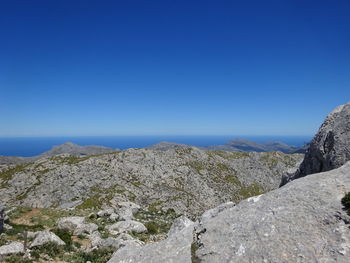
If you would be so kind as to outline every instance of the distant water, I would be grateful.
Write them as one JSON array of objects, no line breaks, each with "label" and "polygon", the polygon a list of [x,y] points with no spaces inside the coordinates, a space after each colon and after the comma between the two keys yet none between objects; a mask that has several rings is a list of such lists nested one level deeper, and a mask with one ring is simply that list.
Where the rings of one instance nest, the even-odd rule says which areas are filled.
[{"label": "distant water", "polygon": [[251,140],[260,143],[275,141],[283,142],[289,145],[300,147],[311,140],[311,136],[96,136],[94,137],[26,137],[0,138],[0,155],[11,156],[23,156],[25,157],[37,155],[43,152],[50,150],[53,146],[62,144],[66,142],[72,142],[81,145],[97,145],[120,149],[135,148],[140,148],[152,145],[162,141],[172,142],[186,144],[196,146],[204,146],[225,144],[226,142],[235,138],[239,138]]}]

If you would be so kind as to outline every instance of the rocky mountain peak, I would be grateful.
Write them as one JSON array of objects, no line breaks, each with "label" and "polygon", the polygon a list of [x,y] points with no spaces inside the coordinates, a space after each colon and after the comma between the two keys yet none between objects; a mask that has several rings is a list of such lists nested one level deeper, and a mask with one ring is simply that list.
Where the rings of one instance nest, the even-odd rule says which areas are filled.
[{"label": "rocky mountain peak", "polygon": [[296,173],[285,177],[281,180],[283,185],[290,181],[307,175],[331,170],[340,167],[350,159],[350,102],[335,108],[327,117],[312,140],[304,159]]}]

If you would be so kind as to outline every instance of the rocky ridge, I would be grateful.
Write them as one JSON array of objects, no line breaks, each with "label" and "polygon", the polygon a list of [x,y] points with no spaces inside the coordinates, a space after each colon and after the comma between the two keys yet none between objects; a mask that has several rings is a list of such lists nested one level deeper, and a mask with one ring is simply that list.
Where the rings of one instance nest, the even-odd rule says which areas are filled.
[{"label": "rocky ridge", "polygon": [[122,201],[130,201],[141,204],[145,207],[153,207],[159,209],[174,209],[177,213],[184,214],[191,217],[199,215],[206,210],[228,201],[238,201],[247,197],[269,191],[278,187],[282,175],[288,170],[294,170],[299,164],[303,156],[299,154],[287,155],[279,152],[269,153],[234,153],[219,151],[204,151],[194,147],[188,147],[163,151],[140,149],[131,149],[114,153],[95,156],[78,157],[69,155],[61,155],[18,166],[3,167],[0,171],[0,198],[6,207],[15,206],[25,206],[42,208],[53,207],[64,209],[76,207],[81,208],[96,208],[111,202]]},{"label": "rocky ridge", "polygon": [[350,102],[346,103],[348,104],[340,105],[329,114],[310,143],[309,148],[305,155],[305,157],[299,168],[296,172],[283,177],[281,185],[283,185],[292,180],[311,174],[331,170],[340,167],[350,159]]}]

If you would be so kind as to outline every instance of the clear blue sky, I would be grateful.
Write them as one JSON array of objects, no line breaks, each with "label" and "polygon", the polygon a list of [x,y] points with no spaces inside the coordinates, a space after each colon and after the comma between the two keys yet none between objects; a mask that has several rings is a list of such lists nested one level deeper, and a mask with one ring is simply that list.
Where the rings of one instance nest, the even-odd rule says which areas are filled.
[{"label": "clear blue sky", "polygon": [[288,0],[264,1],[216,1],[134,0],[130,1],[26,0],[1,0],[0,5],[0,136],[113,135],[191,135],[195,134],[210,135],[311,135],[316,131],[328,112],[338,105],[350,100],[350,1],[345,0],[329,1]]}]

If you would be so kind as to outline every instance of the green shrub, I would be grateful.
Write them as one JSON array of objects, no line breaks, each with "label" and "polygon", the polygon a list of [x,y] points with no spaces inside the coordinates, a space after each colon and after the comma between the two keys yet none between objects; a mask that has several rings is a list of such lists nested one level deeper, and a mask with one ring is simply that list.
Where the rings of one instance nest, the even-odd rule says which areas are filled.
[{"label": "green shrub", "polygon": [[56,234],[60,239],[66,243],[66,246],[71,246],[72,244],[72,240],[71,233],[68,231],[59,229],[55,229],[51,231]]},{"label": "green shrub", "polygon": [[[61,246],[53,242],[50,242],[34,248],[33,247],[32,253],[33,257],[35,254],[35,256],[39,257],[42,254],[46,254],[53,258],[57,257],[59,255],[63,254],[64,251],[63,246]],[[33,253],[34,251],[34,254]]]},{"label": "green shrub", "polygon": [[21,255],[12,255],[8,256],[2,259],[5,260],[0,262],[13,263],[33,263],[33,261],[29,259],[25,258]]},{"label": "green shrub", "polygon": [[350,192],[348,192],[342,199],[341,201],[344,206],[349,214],[350,214]]},{"label": "green shrub", "polygon": [[68,256],[63,259],[68,262],[80,263],[84,263],[88,261],[95,263],[104,263],[108,261],[112,256],[114,252],[114,250],[110,248],[100,248],[102,249],[97,249],[87,253],[87,252],[80,251],[74,254]]},{"label": "green shrub", "polygon": [[149,234],[157,234],[159,232],[159,228],[157,224],[154,222],[153,221],[145,223],[145,225],[147,229]]}]

